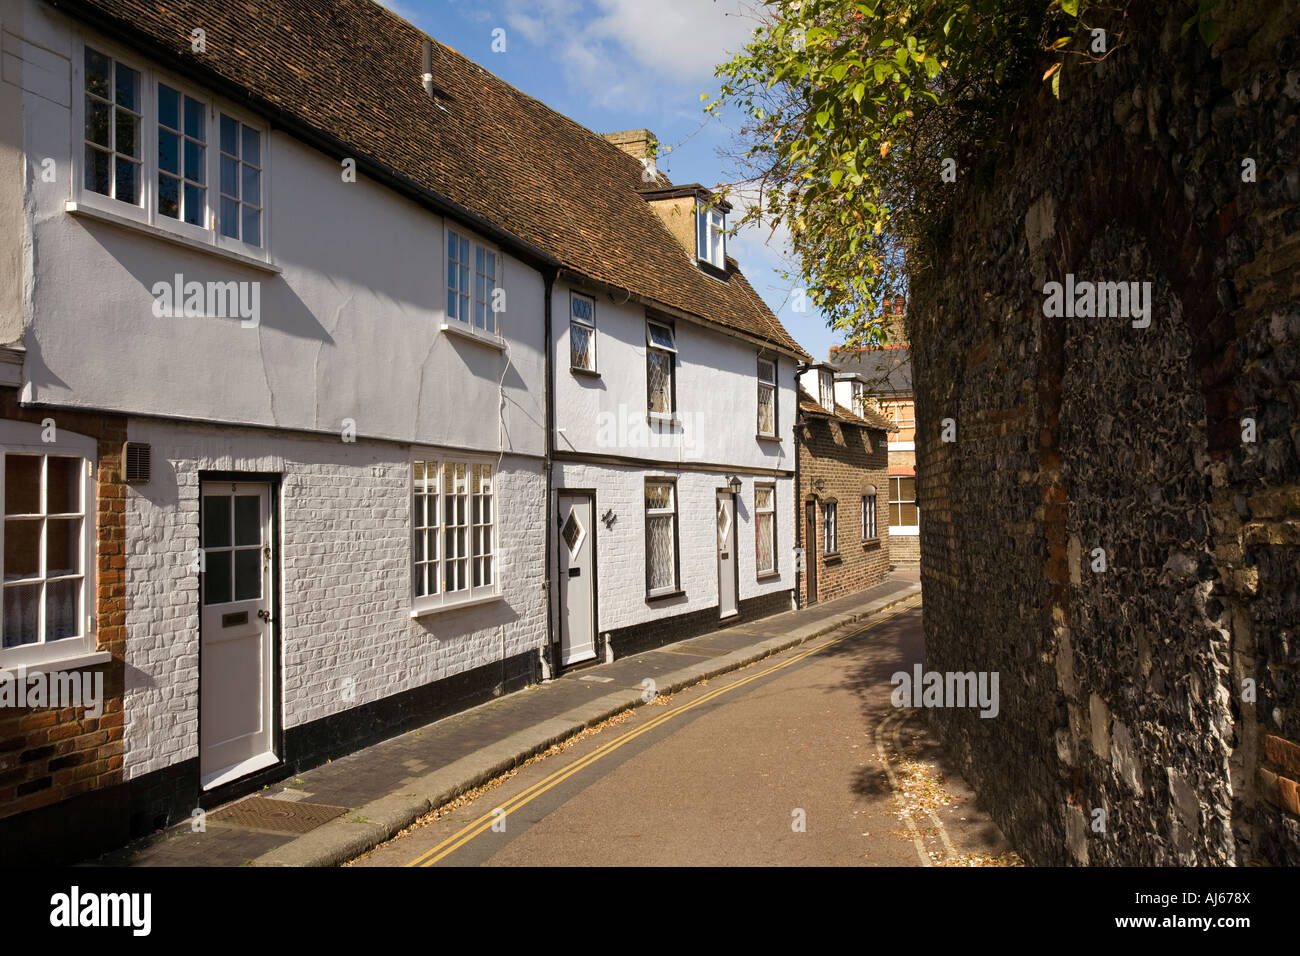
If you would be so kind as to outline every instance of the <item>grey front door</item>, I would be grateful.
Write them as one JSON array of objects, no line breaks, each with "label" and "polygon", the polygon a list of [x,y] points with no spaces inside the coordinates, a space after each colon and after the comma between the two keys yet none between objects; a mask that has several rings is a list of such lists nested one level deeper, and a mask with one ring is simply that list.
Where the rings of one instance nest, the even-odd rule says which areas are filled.
[{"label": "grey front door", "polygon": [[717,554],[719,589],[719,608],[720,618],[727,618],[738,614],[737,596],[735,495],[730,492],[718,492],[717,497],[716,519],[717,541]]},{"label": "grey front door", "polygon": [[594,577],[595,535],[593,526],[594,504],[592,496],[560,494],[557,499],[560,520],[559,573],[561,644],[560,663],[565,666],[589,660],[596,656],[596,625],[594,609],[595,585]]}]

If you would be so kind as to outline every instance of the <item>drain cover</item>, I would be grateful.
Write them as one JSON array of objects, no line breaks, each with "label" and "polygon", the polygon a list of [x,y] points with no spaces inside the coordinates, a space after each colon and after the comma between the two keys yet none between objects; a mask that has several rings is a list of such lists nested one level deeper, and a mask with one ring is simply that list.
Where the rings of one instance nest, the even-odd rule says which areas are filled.
[{"label": "drain cover", "polygon": [[347,812],[348,808],[283,800],[276,800],[253,796],[207,815],[207,822],[248,829],[297,834],[307,832]]}]

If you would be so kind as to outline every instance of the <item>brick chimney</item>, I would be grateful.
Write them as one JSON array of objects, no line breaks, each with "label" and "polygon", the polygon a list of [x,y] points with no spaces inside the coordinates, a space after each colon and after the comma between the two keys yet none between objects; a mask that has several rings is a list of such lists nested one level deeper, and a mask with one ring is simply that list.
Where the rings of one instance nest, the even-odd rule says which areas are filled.
[{"label": "brick chimney", "polygon": [[635,129],[619,132],[603,134],[603,138],[629,155],[639,160],[655,159],[659,145],[657,138],[648,129]]}]

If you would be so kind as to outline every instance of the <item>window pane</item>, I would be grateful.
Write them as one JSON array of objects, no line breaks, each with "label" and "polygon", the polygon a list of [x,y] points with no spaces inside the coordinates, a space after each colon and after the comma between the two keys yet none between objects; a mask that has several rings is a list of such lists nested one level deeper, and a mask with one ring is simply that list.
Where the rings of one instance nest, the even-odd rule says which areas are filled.
[{"label": "window pane", "polygon": [[448,319],[458,319],[457,307],[459,299],[454,290],[449,289],[447,299],[447,315]]},{"label": "window pane", "polygon": [[773,570],[774,549],[773,544],[773,514],[767,513],[756,515],[756,531],[757,535],[756,550],[756,566],[759,571]]},{"label": "window pane", "polygon": [[246,545],[261,544],[262,539],[261,513],[260,508],[261,500],[259,496],[249,495],[236,496],[234,513],[235,521],[235,545]]},{"label": "window pane", "polygon": [[901,517],[901,506],[895,503],[890,503],[890,526],[898,526],[902,524]]},{"label": "window pane", "polygon": [[135,158],[140,157],[139,144],[139,117],[122,110],[116,110],[116,134],[115,147],[117,152]]},{"label": "window pane", "polygon": [[771,510],[774,491],[770,488],[760,487],[756,487],[755,492],[755,506],[757,510]]},{"label": "window pane", "polygon": [[24,514],[37,514],[41,512],[40,499],[40,487],[42,460],[41,456],[31,455],[10,454],[5,456],[5,515]]},{"label": "window pane", "polygon": [[85,139],[107,148],[111,146],[109,137],[111,108],[108,104],[88,99],[86,103],[85,126]]},{"label": "window pane", "polygon": [[766,435],[775,433],[775,426],[774,389],[770,386],[760,384],[758,394],[758,423],[759,433]]},{"label": "window pane", "polygon": [[239,156],[238,131],[239,123],[225,114],[220,115],[220,150],[235,157]]},{"label": "window pane", "polygon": [[185,100],[184,113],[184,131],[186,135],[195,139],[206,142],[204,107],[202,103],[187,96]]},{"label": "window pane", "polygon": [[205,183],[205,147],[201,144],[188,139],[184,143],[185,168],[184,174],[187,179],[200,184]]},{"label": "window pane", "polygon": [[180,142],[178,134],[163,130],[159,130],[159,164],[160,170],[179,175],[180,171]]},{"label": "window pane", "polygon": [[119,156],[115,160],[115,187],[114,198],[134,204],[139,204],[139,164],[123,157]]},{"label": "window pane", "polygon": [[573,317],[587,324],[593,324],[593,309],[591,301],[583,297],[573,296],[571,299],[571,311]]},{"label": "window pane", "polygon": [[657,324],[651,323],[647,326],[650,344],[662,348],[671,349],[675,348],[673,337],[671,330],[666,327]]},{"label": "window pane", "polygon": [[105,99],[109,98],[109,75],[111,68],[111,59],[105,55],[85,47],[85,87],[87,91]]},{"label": "window pane", "polygon": [[262,566],[260,549],[243,549],[234,552],[235,585],[234,592],[234,600],[250,600],[261,596]]},{"label": "window pane", "polygon": [[38,640],[38,604],[41,593],[41,585],[24,585],[4,588],[3,630],[3,646],[7,648],[34,643]]},{"label": "window pane", "polygon": [[591,353],[591,333],[588,328],[575,322],[570,327],[571,363],[573,367],[590,370],[594,368],[593,357]]},{"label": "window pane", "polygon": [[158,87],[159,105],[159,123],[174,130],[180,130],[179,110],[179,92],[166,85],[160,83]]},{"label": "window pane", "polygon": [[760,381],[767,383],[775,383],[775,367],[773,363],[763,360],[759,360],[758,365],[758,374]]},{"label": "window pane", "polygon": [[81,511],[82,459],[52,456],[47,459],[47,499],[46,512],[51,514],[66,513],[76,513]]},{"label": "window pane", "polygon": [[46,577],[52,577],[81,573],[80,544],[82,518],[72,519],[48,519],[46,523]]},{"label": "window pane", "polygon": [[79,594],[82,584],[82,579],[51,582],[46,585],[45,638],[47,642],[76,636],[80,633],[79,620]]},{"label": "window pane", "polygon": [[84,186],[90,190],[105,195],[110,195],[110,157],[108,153],[87,145],[86,150],[85,179]]},{"label": "window pane", "polygon": [[203,547],[207,548],[212,547],[228,547],[231,543],[231,500],[229,496],[217,495],[211,495],[203,497],[202,528]]},{"label": "window pane", "polygon": [[671,366],[672,358],[670,354],[652,351],[648,353],[649,400],[650,412],[671,413]]},{"label": "window pane", "polygon": [[646,509],[651,510],[671,509],[673,507],[672,494],[672,485],[646,485]]},{"label": "window pane", "polygon": [[902,501],[915,501],[915,477],[898,478],[900,492],[899,499]]},{"label": "window pane", "polygon": [[223,552],[209,553],[205,556],[205,571],[203,575],[204,587],[204,604],[228,603],[231,599],[232,552]]},{"label": "window pane", "polygon": [[206,189],[186,182],[184,186],[184,218],[186,222],[200,226],[204,226],[204,206]]},{"label": "window pane", "polygon": [[240,205],[237,200],[223,196],[220,201],[220,230],[222,235],[235,239],[239,238],[239,229]]},{"label": "window pane", "polygon": [[651,590],[673,587],[675,583],[674,564],[673,516],[652,516],[648,521],[648,539],[647,558],[649,565],[649,586]]},{"label": "window pane", "polygon": [[256,130],[252,129],[247,126],[242,126],[242,146],[243,150],[241,156],[244,162],[256,166],[261,166],[260,155],[260,133]]},{"label": "window pane", "polygon": [[247,166],[242,166],[242,192],[240,196],[244,202],[256,205],[261,205],[260,173],[257,169]]},{"label": "window pane", "polygon": [[180,180],[170,176],[160,173],[159,180],[159,210],[161,214],[174,218],[180,218]]},{"label": "window pane", "polygon": [[485,271],[485,249],[481,246],[475,245],[475,271],[481,274]]},{"label": "window pane", "polygon": [[242,217],[243,241],[251,245],[260,246],[261,242],[260,221],[261,211],[250,207],[244,207]]},{"label": "window pane", "polygon": [[914,526],[919,525],[919,510],[917,505],[913,504],[903,504],[901,507],[901,525]]},{"label": "window pane", "polygon": [[220,159],[220,189],[222,193],[235,198],[239,198],[239,163],[233,157],[222,155]]},{"label": "window pane", "polygon": [[139,98],[139,82],[140,76],[137,71],[125,66],[119,62],[115,64],[115,102],[120,106],[138,113],[140,109]]},{"label": "window pane", "polygon": [[4,581],[10,581],[40,576],[40,546],[41,520],[5,520],[4,563]]}]

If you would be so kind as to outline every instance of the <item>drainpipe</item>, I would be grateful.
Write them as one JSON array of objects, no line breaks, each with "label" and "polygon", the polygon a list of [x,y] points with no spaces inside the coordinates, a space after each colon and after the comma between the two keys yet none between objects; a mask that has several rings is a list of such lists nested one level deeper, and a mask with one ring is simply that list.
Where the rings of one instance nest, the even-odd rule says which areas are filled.
[{"label": "drainpipe", "polygon": [[[796,548],[802,547],[802,530],[804,525],[803,508],[800,486],[800,431],[801,413],[799,409],[799,381],[802,375],[811,366],[801,362],[795,365],[796,381],[793,423],[793,444],[795,464],[794,475],[794,518],[795,530],[794,539]],[[804,606],[802,587],[802,572],[796,568],[795,577],[795,605],[796,609]],[[810,559],[805,549],[804,558],[805,563]]]},{"label": "drainpipe", "polygon": [[556,672],[553,635],[554,619],[552,584],[552,498],[553,470],[552,465],[554,426],[554,399],[552,327],[552,301],[556,270],[548,267],[544,272],[544,406],[545,440],[544,444],[545,498],[543,507],[544,547],[544,580],[546,611],[546,625],[545,644],[541,655],[542,679],[550,679]]}]

